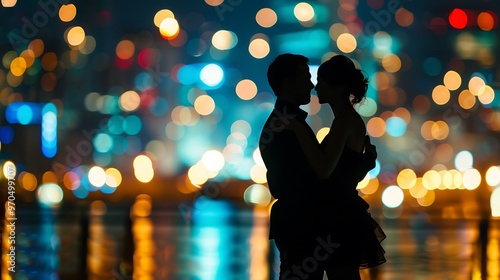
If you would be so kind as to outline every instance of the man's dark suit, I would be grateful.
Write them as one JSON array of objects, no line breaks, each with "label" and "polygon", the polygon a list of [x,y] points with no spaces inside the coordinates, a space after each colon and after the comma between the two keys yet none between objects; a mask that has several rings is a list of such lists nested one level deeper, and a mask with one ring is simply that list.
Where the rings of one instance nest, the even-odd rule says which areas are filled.
[{"label": "man's dark suit", "polygon": [[314,133],[305,121],[307,114],[296,105],[278,100],[273,111],[266,122],[262,131],[259,144],[261,154],[267,169],[267,180],[272,196],[278,200],[272,207],[271,214],[270,231],[269,235],[270,239],[277,239],[300,240],[310,234],[311,221],[309,215],[313,209],[311,209],[316,191],[319,186],[319,181],[310,166],[293,131],[286,129],[287,119],[294,118],[301,122],[307,129],[311,138],[316,138]]}]

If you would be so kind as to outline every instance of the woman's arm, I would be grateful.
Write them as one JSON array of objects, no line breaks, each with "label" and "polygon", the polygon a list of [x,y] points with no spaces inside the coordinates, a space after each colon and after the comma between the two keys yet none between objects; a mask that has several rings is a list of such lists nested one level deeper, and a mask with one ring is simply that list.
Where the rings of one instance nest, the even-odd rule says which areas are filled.
[{"label": "woman's arm", "polygon": [[322,149],[316,140],[309,137],[305,127],[294,119],[288,126],[294,132],[305,155],[310,165],[316,174],[322,179],[328,178],[335,168],[339,160],[346,142],[348,135],[350,132],[349,126],[345,125],[344,122],[333,121],[329,132],[335,131],[335,137],[329,137],[326,143],[322,144]]}]

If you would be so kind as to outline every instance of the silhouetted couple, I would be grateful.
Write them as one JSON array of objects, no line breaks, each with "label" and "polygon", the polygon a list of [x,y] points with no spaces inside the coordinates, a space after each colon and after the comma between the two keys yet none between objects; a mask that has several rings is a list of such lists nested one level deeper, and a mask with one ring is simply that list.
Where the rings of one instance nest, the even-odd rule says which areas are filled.
[{"label": "silhouetted couple", "polygon": [[[325,270],[330,280],[360,279],[359,270],[385,263],[385,252],[380,243],[386,235],[368,212],[369,205],[357,193],[356,186],[375,165],[376,151],[366,133],[364,121],[353,106],[364,98],[368,84],[367,79],[348,57],[341,55],[334,56],[319,66],[316,87],[312,84],[307,57],[295,54],[281,54],[271,63],[267,73],[268,81],[277,98],[275,107],[265,124],[261,134],[259,145],[261,154],[267,169],[267,179],[271,193],[277,200],[271,209],[270,226],[270,239],[274,239],[280,254],[280,279],[322,279]],[[328,134],[320,144],[306,121],[307,113],[298,107],[310,102],[310,95],[313,88],[317,91],[319,102],[330,105],[335,116]]]}]

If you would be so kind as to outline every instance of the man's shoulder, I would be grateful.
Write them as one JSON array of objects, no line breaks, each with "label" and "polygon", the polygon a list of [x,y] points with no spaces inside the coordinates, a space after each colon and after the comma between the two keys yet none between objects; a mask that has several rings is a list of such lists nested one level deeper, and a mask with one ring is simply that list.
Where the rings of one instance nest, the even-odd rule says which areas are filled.
[{"label": "man's shoulder", "polygon": [[294,133],[290,130],[286,129],[285,124],[277,122],[277,121],[270,120],[269,122],[265,124],[260,134],[259,143],[275,143],[279,142],[288,141],[292,137],[294,137]]}]

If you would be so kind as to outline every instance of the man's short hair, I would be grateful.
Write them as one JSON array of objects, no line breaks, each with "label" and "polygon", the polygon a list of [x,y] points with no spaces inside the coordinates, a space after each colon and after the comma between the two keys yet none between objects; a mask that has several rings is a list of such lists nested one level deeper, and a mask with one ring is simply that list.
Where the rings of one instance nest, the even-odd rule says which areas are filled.
[{"label": "man's short hair", "polygon": [[277,56],[269,66],[267,72],[267,76],[268,82],[274,93],[277,97],[281,92],[281,86],[285,80],[292,80],[298,77],[299,73],[299,65],[308,65],[309,59],[302,55],[287,53]]}]

